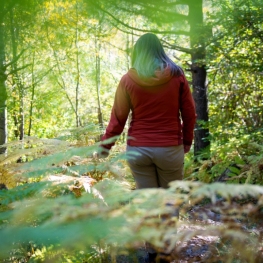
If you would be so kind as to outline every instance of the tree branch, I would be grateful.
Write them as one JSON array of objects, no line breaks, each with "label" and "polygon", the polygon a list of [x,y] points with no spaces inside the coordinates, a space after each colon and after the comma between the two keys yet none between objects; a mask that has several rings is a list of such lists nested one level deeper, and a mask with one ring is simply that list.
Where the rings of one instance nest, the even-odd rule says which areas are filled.
[{"label": "tree branch", "polygon": [[192,54],[193,50],[192,52],[192,49],[181,47],[182,46],[173,45],[164,40],[161,41],[165,44],[162,45],[167,48],[176,50],[187,53],[188,54]]},{"label": "tree branch", "polygon": [[120,20],[109,12],[102,8],[96,4],[93,4],[100,10],[108,15],[112,18],[117,22],[127,28],[138,31],[143,32],[150,32],[158,34],[171,34],[182,35],[189,36],[190,34],[191,33],[186,31],[180,30],[176,31],[172,31],[166,30],[168,31],[161,31],[154,29],[141,29],[134,27],[131,26],[127,24]]},{"label": "tree branch", "polygon": [[13,60],[8,63],[4,65],[4,69],[5,69],[11,65],[17,62],[22,55],[26,50],[27,49],[22,50],[20,54],[14,58],[12,59]]},{"label": "tree branch", "polygon": [[12,74],[16,73],[21,70],[28,67],[29,66],[33,65],[30,63],[31,64],[27,64],[22,67],[19,68],[15,68],[17,69],[10,71],[8,74],[7,72],[7,76]]},{"label": "tree branch", "polygon": [[142,15],[146,17],[151,18],[151,13],[154,17],[155,20],[156,18],[155,16],[158,12],[162,18],[162,23],[164,23],[168,21],[171,22],[170,17],[173,17],[173,21],[184,21],[188,20],[187,15],[175,12],[171,9],[173,7],[177,5],[179,5],[178,4],[174,2],[170,3],[165,3],[165,6],[160,6],[160,3],[154,2],[153,1],[145,2],[140,1],[138,2],[133,2],[132,0],[132,3],[141,7],[142,8],[134,8],[131,10],[128,6],[127,8],[127,3],[125,0],[125,7],[116,6],[116,9],[129,13],[133,12],[133,14],[140,16]]}]

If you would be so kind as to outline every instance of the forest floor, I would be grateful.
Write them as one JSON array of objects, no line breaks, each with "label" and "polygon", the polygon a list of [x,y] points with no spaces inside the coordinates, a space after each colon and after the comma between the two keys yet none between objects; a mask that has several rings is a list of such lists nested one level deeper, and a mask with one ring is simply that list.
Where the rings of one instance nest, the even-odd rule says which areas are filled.
[{"label": "forest floor", "polygon": [[[219,236],[198,234],[189,239],[185,242],[178,242],[173,251],[169,254],[160,253],[160,258],[165,259],[167,263],[223,263],[227,262],[236,263],[263,263],[263,247],[259,246],[253,253],[253,258],[243,259],[239,257],[239,251],[234,251],[230,243],[223,244]],[[204,229],[209,226],[214,225],[223,225],[219,214],[217,214],[210,210],[206,210],[206,218],[196,218],[196,214],[200,208],[202,216],[205,208],[201,207],[196,208],[192,217],[192,212],[191,210],[188,216],[193,219],[189,225],[189,221],[184,224],[184,219],[180,219],[180,226],[178,229],[178,235],[182,231],[188,230],[189,232]],[[116,259],[116,263],[150,263],[146,249],[144,247],[140,247],[136,252],[126,255],[119,255]],[[254,232],[255,235],[262,236],[263,232],[263,220],[260,218],[250,220],[248,217],[247,223],[235,221],[243,229],[247,231],[247,236]],[[243,244],[240,240],[240,248],[248,246],[250,244]],[[236,225],[232,227],[236,228]]]},{"label": "forest floor", "polygon": [[[263,229],[263,216],[261,206],[261,202],[255,199],[235,200],[226,203],[225,200],[219,199],[216,203],[206,202],[192,207],[180,215],[177,226],[177,233],[185,238],[177,242],[173,250],[168,254],[159,253],[170,263],[223,263],[227,262],[234,263],[263,263],[263,249],[262,245]],[[119,253],[115,259],[107,259],[104,263],[150,263],[147,252],[144,246],[139,246],[133,251],[127,254],[123,254]],[[246,254],[246,249],[255,241],[244,243],[244,239],[238,237],[241,232],[247,236],[250,241],[251,237],[255,237],[257,244],[251,248],[252,252],[252,256]],[[207,229],[210,227],[220,228],[219,235],[210,233]],[[226,238],[228,231],[237,232],[230,234],[230,239]]]},{"label": "forest floor", "polygon": [[[195,205],[181,214],[176,225],[178,235],[180,235],[184,238],[178,240],[172,251],[168,254],[160,254],[166,258],[167,262],[174,263],[263,263],[263,197],[262,193],[258,200],[252,199],[245,203],[241,203],[241,201],[236,199],[226,200],[220,199],[213,204],[210,202]],[[119,253],[116,259],[108,257],[106,261],[100,261],[103,263],[149,263],[148,254],[146,250],[143,246],[138,246],[134,251],[127,254],[123,254]],[[62,174],[49,175],[49,180],[59,183],[67,183],[74,182],[77,177]],[[81,180],[78,176],[79,183],[92,185],[94,180],[88,176],[81,176]],[[221,232],[210,235],[206,228],[212,227],[219,227]],[[72,191],[77,195],[80,188],[72,184]],[[248,241],[244,241],[239,235],[241,232],[248,237]],[[256,165],[262,170],[262,163]],[[222,184],[224,192],[226,189],[226,185]],[[226,238],[231,230],[230,239]],[[86,163],[91,163],[90,158]],[[251,246],[250,251],[246,248]],[[252,254],[245,255],[247,252]],[[77,193],[74,192],[76,187]],[[187,203],[186,207],[190,207]],[[241,214],[243,216],[240,220]]]}]

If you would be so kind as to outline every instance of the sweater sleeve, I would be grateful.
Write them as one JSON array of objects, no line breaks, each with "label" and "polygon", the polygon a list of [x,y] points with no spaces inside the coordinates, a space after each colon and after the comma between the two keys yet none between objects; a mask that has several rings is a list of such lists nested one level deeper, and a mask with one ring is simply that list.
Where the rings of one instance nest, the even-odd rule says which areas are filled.
[{"label": "sweater sleeve", "polygon": [[[115,97],[113,107],[112,106],[110,121],[103,136],[101,140],[102,142],[106,140],[120,135],[122,132],[126,123],[130,110],[130,101],[129,96],[126,89],[124,85],[122,85],[122,81],[121,80],[116,90]],[[110,150],[113,145],[115,144],[116,138],[112,142],[108,144],[102,143],[102,146],[107,149]]]},{"label": "sweater sleeve", "polygon": [[183,124],[183,144],[186,145],[191,145],[193,140],[194,134],[194,129],[196,120],[196,116],[195,105],[188,83],[185,77],[186,76],[182,76],[182,86],[180,92],[180,108],[181,116]]}]

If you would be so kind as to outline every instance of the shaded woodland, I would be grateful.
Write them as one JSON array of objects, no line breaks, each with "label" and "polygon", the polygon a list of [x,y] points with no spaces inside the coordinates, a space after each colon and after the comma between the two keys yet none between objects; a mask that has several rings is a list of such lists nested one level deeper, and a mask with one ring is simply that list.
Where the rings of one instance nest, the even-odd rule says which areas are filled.
[{"label": "shaded woodland", "polygon": [[[148,262],[143,242],[150,242],[163,257],[172,262],[262,262],[263,170],[263,59],[262,54],[263,32],[263,16],[261,0],[144,0],[102,0],[98,1],[84,0],[62,1],[34,0],[2,0],[0,12],[0,262],[22,262]],[[185,156],[185,179],[181,182],[174,182],[169,189],[135,190],[134,182],[125,160],[126,129],[106,159],[93,158],[93,154],[98,148],[99,139],[108,122],[116,88],[121,77],[129,68],[132,48],[137,38],[145,32],[152,32],[158,35],[170,57],[183,68],[191,87],[196,105],[197,117],[194,142],[191,152]]]}]

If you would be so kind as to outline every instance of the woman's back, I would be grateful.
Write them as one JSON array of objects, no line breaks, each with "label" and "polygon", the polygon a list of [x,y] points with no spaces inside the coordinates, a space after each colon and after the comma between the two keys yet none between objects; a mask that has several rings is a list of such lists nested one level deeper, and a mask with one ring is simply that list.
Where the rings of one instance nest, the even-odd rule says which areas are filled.
[{"label": "woman's back", "polygon": [[170,146],[182,144],[182,130],[179,109],[180,111],[180,89],[182,85],[184,85],[185,80],[184,76],[171,76],[170,68],[166,68],[163,72],[157,72],[155,77],[141,79],[137,74],[136,70],[132,69],[123,77],[120,83],[120,86],[125,89],[129,98],[132,115],[128,136],[135,138],[128,141],[128,145],[145,146]]}]

